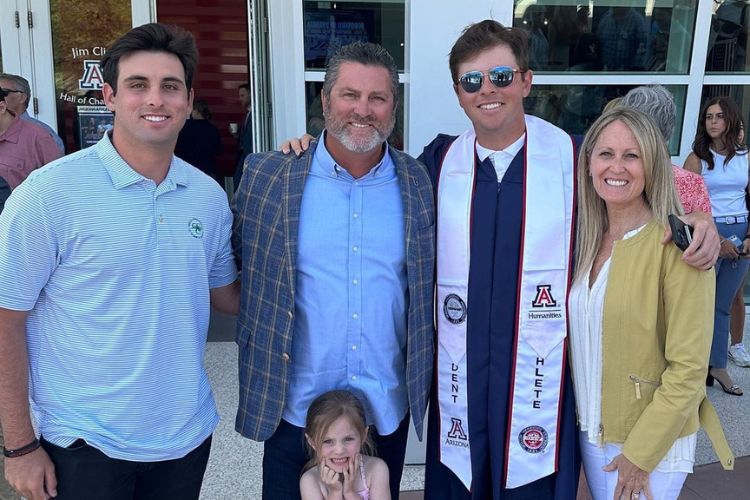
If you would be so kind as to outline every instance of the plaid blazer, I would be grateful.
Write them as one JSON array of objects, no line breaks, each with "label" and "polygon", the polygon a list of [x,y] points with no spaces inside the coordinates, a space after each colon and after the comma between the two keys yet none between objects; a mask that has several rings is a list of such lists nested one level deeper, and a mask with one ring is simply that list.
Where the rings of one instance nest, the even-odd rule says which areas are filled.
[{"label": "plaid blazer", "polygon": [[[313,142],[308,151],[299,157],[273,152],[253,154],[248,157],[241,183],[232,203],[234,217],[233,246],[242,278],[241,304],[237,325],[236,340],[239,347],[239,405],[236,421],[236,430],[245,437],[261,441],[268,439],[275,431],[281,419],[287,392],[294,326],[297,244],[302,194],[317,143]],[[408,298],[406,382],[411,416],[420,440],[432,376],[434,346],[433,325],[433,294],[435,255],[435,207],[431,181],[424,166],[411,157],[390,147],[400,185],[405,220]]]}]

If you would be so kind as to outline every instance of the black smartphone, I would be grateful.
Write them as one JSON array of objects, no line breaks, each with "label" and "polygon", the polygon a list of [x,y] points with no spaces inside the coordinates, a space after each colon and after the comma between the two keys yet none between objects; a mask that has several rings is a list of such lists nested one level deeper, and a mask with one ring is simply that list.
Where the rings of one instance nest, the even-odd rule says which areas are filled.
[{"label": "black smartphone", "polygon": [[683,251],[687,249],[692,240],[692,233],[693,229],[690,225],[686,224],[674,214],[670,214],[668,218],[672,234],[672,239],[676,246]]}]

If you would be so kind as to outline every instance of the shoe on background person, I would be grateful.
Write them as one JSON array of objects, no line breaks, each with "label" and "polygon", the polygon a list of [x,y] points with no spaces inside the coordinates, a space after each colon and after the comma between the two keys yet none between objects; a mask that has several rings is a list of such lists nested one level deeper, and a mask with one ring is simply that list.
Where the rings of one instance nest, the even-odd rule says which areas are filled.
[{"label": "shoe on background person", "polygon": [[737,343],[729,347],[728,353],[728,357],[737,365],[741,367],[750,367],[750,355],[745,348],[744,343]]}]

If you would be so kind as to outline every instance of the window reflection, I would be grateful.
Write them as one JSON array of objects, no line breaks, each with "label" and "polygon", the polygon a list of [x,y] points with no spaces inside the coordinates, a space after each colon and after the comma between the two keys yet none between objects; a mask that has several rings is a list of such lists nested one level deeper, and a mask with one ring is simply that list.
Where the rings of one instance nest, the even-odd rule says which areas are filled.
[{"label": "window reflection", "polygon": [[[623,96],[636,85],[567,85],[563,86],[533,85],[530,96],[523,101],[526,112],[540,117],[556,125],[571,134],[584,135],[589,127],[600,115],[605,105],[614,98]],[[679,143],[686,99],[687,86],[665,86],[673,95],[677,109],[674,132],[669,145],[670,154],[674,156],[679,153]]]},{"label": "window reflection", "polygon": [[524,0],[516,0],[514,26],[528,30],[530,41],[530,67],[537,71],[615,72],[626,71],[661,72],[686,74],[689,66],[690,52],[697,8],[697,1],[681,0],[655,2],[647,0],[628,2],[628,6],[614,5],[609,1],[580,4],[557,0],[544,0],[530,6]]},{"label": "window reflection", "polygon": [[748,1],[736,0],[714,1],[714,10],[709,37],[709,47],[706,68],[706,72],[748,72],[747,37],[748,27],[750,23],[748,17],[750,13],[748,9]]},{"label": "window reflection", "polygon": [[329,2],[305,0],[304,5],[304,44],[306,69],[324,69],[328,58],[339,47],[357,41],[366,41],[381,45],[387,49],[394,59],[399,70],[404,70],[405,8],[404,1],[380,2],[346,1]]}]

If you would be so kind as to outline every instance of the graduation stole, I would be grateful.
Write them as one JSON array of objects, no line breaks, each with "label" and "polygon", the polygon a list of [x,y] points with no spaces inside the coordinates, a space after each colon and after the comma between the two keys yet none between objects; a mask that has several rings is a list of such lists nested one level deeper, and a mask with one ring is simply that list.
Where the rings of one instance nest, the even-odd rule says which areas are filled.
[{"label": "graduation stole", "polygon": [[[506,447],[505,488],[515,488],[557,472],[558,439],[567,329],[567,296],[569,288],[574,196],[574,150],[571,138],[560,129],[538,118],[527,115],[524,175],[524,205],[513,362]],[[466,348],[471,225],[471,214],[475,172],[475,135],[472,129],[458,137],[449,148],[443,161],[438,184],[437,271],[437,310],[438,344],[436,372],[440,421],[440,459],[470,490],[472,479],[468,417]]]}]

